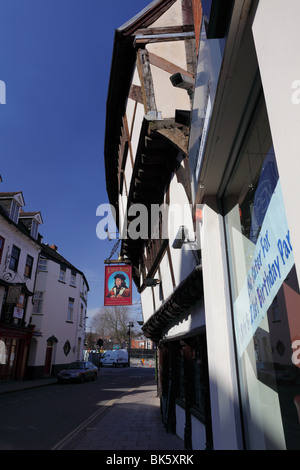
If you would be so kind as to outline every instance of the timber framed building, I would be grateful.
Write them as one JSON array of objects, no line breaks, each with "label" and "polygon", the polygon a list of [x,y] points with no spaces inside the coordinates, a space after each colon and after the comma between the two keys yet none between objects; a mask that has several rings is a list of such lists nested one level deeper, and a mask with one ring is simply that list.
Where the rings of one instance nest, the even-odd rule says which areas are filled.
[{"label": "timber framed building", "polygon": [[[298,275],[300,263],[299,220],[295,206],[300,168],[299,160],[299,72],[296,59],[299,36],[296,18],[300,16],[299,1],[290,0],[283,5],[279,0],[156,0],[116,31],[108,93],[105,144],[106,183],[109,200],[116,210],[118,231],[122,234],[122,255],[130,260],[133,270],[133,278],[141,295],[144,322],[143,333],[157,343],[159,351],[159,389],[162,417],[166,427],[184,440],[186,449],[299,449],[300,395],[300,331]],[[143,225],[138,209],[149,214],[148,229],[137,237],[123,235]]]}]

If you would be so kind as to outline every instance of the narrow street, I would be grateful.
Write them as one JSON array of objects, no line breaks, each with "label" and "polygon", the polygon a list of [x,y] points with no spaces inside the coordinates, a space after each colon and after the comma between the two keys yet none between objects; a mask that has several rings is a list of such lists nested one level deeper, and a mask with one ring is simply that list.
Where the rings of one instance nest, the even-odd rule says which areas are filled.
[{"label": "narrow street", "polygon": [[151,368],[132,367],[128,368],[102,368],[96,381],[92,381],[81,384],[54,384],[44,387],[9,393],[1,395],[0,408],[0,450],[48,450],[58,448],[74,434],[78,434],[81,428],[97,420],[98,425],[107,404],[129,392],[133,389],[154,379],[155,370]]}]

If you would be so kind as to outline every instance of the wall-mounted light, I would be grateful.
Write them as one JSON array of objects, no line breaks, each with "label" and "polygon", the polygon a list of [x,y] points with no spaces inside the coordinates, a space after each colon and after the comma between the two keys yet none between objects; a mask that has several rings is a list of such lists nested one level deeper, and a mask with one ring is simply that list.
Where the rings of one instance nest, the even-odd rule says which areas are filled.
[{"label": "wall-mounted light", "polygon": [[170,78],[170,80],[173,86],[176,87],[184,89],[188,92],[189,96],[192,96],[194,88],[194,78],[190,76],[180,73],[174,73]]},{"label": "wall-mounted light", "polygon": [[161,280],[152,278],[145,278],[144,281],[144,285],[145,283],[146,287],[150,287],[155,286],[161,283]]},{"label": "wall-mounted light", "polygon": [[188,90],[192,90],[194,86],[194,79],[191,77],[187,75],[180,73],[174,73],[170,78],[171,82],[174,87],[177,87],[182,88]]},{"label": "wall-mounted light", "polygon": [[179,229],[173,242],[172,247],[175,249],[181,249],[183,245],[188,239],[188,231],[186,227],[182,225],[179,228]]},{"label": "wall-mounted light", "polygon": [[185,244],[192,244],[196,242],[198,240],[190,240],[189,237],[189,233],[187,227],[186,227],[182,225],[179,228],[179,229],[173,242],[172,247],[175,249],[181,249],[184,243]]}]

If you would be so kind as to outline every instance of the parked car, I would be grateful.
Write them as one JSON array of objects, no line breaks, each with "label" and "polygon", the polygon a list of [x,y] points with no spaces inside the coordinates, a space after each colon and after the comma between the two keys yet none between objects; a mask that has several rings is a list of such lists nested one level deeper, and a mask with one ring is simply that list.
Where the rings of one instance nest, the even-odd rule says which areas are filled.
[{"label": "parked car", "polygon": [[58,382],[71,382],[76,381],[81,383],[87,380],[96,380],[98,375],[98,369],[92,362],[86,361],[78,361],[70,363],[67,367],[62,370],[58,372],[57,376]]}]

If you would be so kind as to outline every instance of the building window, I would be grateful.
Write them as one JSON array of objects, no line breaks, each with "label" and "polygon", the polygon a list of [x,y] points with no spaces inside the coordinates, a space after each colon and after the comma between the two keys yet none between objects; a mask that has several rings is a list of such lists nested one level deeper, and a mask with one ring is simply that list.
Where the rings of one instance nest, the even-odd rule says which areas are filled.
[{"label": "building window", "polygon": [[59,281],[64,282],[65,282],[66,274],[66,267],[62,266],[60,266]]},{"label": "building window", "polygon": [[252,122],[227,186],[224,199],[225,229],[228,254],[234,328],[241,392],[242,408],[244,415],[246,446],[250,449],[283,450],[300,450],[300,429],[295,400],[299,393],[298,377],[300,364],[294,364],[292,357],[292,346],[294,339],[300,336],[299,322],[300,294],[293,256],[292,235],[289,230],[279,176],[265,104],[261,103]]},{"label": "building window", "polygon": [[84,308],[83,304],[81,304],[80,315],[79,325],[81,326],[83,323],[83,316]]},{"label": "building window", "polygon": [[9,269],[16,272],[18,268],[19,259],[20,255],[20,249],[14,245],[12,247],[11,256],[10,258]]},{"label": "building window", "polygon": [[34,259],[32,256],[28,255],[27,254],[26,260],[25,271],[24,273],[25,277],[30,278],[31,278],[32,271]]},{"label": "building window", "polygon": [[42,313],[43,297],[43,292],[36,292],[34,298],[34,302],[33,313],[40,314]]},{"label": "building window", "polygon": [[18,223],[19,214],[20,208],[16,201],[12,200],[10,214],[10,219],[12,220],[16,223]]},{"label": "building window", "polygon": [[67,317],[67,321],[73,321],[74,305],[74,298],[70,298],[69,296],[68,305],[68,310]]},{"label": "building window", "polygon": [[72,271],[71,273],[70,284],[70,285],[75,286],[76,286],[76,273]]},{"label": "building window", "polygon": [[38,264],[38,270],[41,271],[47,271],[47,259],[45,258],[40,258]]},{"label": "building window", "polygon": [[0,238],[0,263],[1,261],[4,248],[4,244],[5,240],[1,235]]},{"label": "building window", "polygon": [[36,241],[38,234],[38,225],[37,221],[33,219],[32,221],[31,230],[31,235]]}]

